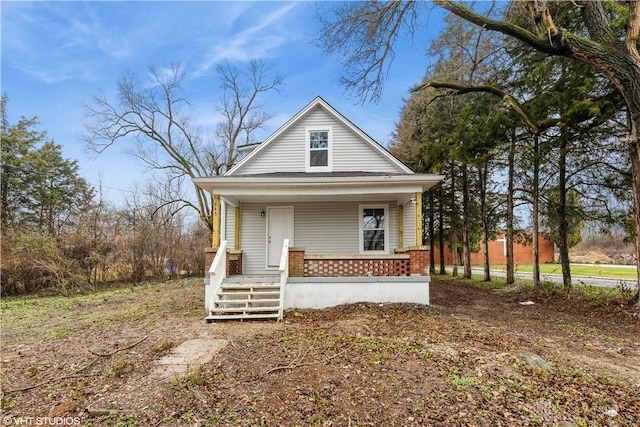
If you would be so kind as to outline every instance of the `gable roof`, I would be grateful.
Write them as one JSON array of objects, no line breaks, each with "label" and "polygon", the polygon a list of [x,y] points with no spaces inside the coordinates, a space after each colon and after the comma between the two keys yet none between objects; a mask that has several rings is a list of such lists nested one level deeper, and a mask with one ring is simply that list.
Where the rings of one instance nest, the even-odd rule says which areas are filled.
[{"label": "gable roof", "polygon": [[322,108],[331,116],[359,137],[364,142],[369,145],[382,156],[404,173],[413,175],[413,171],[405,165],[382,146],[350,121],[319,96],[317,97],[285,123],[256,148],[252,151],[225,174],[227,176],[235,175],[239,170],[258,156],[298,122],[308,113],[318,106]]}]

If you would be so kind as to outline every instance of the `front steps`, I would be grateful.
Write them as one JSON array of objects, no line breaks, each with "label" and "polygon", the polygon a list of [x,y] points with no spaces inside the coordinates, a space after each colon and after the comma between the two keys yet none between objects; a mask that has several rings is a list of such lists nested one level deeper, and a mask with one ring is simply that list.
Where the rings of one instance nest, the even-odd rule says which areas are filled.
[{"label": "front steps", "polygon": [[280,311],[280,288],[279,277],[248,277],[239,276],[224,279],[214,298],[213,306],[209,310],[209,315],[205,318],[208,323],[221,320],[270,319],[279,319]]}]

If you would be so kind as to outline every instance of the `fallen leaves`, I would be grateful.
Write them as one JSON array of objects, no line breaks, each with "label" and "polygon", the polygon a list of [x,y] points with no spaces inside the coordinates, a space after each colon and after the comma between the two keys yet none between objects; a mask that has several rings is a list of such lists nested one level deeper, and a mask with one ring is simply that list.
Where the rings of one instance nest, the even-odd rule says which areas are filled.
[{"label": "fallen leaves", "polygon": [[[119,425],[190,426],[249,425],[394,426],[421,425],[530,426],[559,424],[637,426],[640,422],[640,357],[640,322],[620,312],[618,307],[598,308],[594,317],[589,305],[549,298],[543,300],[525,292],[495,292],[462,282],[433,278],[431,307],[402,304],[356,304],[320,310],[297,310],[285,315],[286,322],[232,322],[207,325],[197,315],[185,316],[174,308],[176,294],[141,296],[113,309],[132,310],[152,299],[162,308],[161,315],[141,324],[139,319],[125,319],[105,327],[89,327],[68,337],[49,342],[50,350],[45,352],[35,344],[18,344],[3,349],[3,384],[14,384],[17,390],[25,379],[39,386],[3,395],[3,407],[12,415],[46,415],[53,407],[64,416],[80,416],[86,426]],[[211,361],[171,383],[148,378],[166,350],[195,337],[224,338],[231,343]],[[201,283],[194,281],[193,286],[180,288],[180,295],[194,305],[200,304]],[[118,342],[110,350],[88,351]],[[518,301],[537,301],[535,305],[521,306]],[[97,416],[96,407],[110,410]],[[518,356],[528,354],[532,362]]]}]

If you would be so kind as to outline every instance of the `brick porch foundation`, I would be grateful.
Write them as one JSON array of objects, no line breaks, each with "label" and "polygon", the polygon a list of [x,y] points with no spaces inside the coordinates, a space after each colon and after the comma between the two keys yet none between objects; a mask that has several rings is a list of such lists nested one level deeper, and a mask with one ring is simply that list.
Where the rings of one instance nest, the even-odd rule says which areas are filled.
[{"label": "brick porch foundation", "polygon": [[429,275],[428,267],[429,263],[429,250],[424,248],[412,248],[400,251],[393,255],[371,256],[321,256],[305,255],[305,248],[289,248],[289,277],[365,277],[369,276],[382,277],[391,277],[415,275],[425,276]]},{"label": "brick porch foundation", "polygon": [[[226,259],[226,276],[237,275],[241,275],[243,272],[243,252],[240,250],[227,250]],[[209,270],[217,252],[218,248],[205,248],[205,273],[208,273]]]},{"label": "brick porch foundation", "polygon": [[[369,256],[321,256],[305,255],[305,248],[293,247],[289,249],[289,277],[364,277],[371,276],[375,277],[422,276],[429,276],[429,249],[415,247],[397,251],[395,255]],[[227,276],[243,274],[243,252],[239,250],[227,250],[226,265],[226,272]],[[217,248],[205,248],[205,271],[208,272],[217,252]]]}]

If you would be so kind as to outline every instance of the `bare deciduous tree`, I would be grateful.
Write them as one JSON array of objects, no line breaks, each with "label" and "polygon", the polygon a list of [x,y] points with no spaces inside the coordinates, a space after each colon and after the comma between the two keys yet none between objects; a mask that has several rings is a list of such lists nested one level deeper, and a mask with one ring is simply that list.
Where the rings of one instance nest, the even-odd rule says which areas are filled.
[{"label": "bare deciduous tree", "polygon": [[[220,110],[224,118],[211,138],[203,138],[190,117],[190,103],[183,91],[186,77],[180,66],[174,65],[166,69],[150,68],[151,81],[141,81],[137,76],[130,74],[124,75],[118,82],[115,98],[111,99],[103,93],[96,95],[88,109],[89,122],[85,139],[90,148],[99,153],[121,140],[131,143],[130,152],[152,170],[164,171],[169,181],[180,181],[190,178],[222,174],[232,167],[236,159],[237,144],[252,142],[254,132],[262,127],[270,117],[260,109],[259,95],[279,89],[283,81],[280,76],[269,78],[270,70],[263,62],[254,61],[243,71],[228,64],[220,65],[217,69],[222,96]],[[171,205],[177,210],[187,207],[197,210],[201,219],[212,230],[211,203],[210,194],[194,185],[196,201],[188,199],[179,191],[175,191],[161,203]],[[179,189],[179,185],[172,185],[173,189]]]}]

